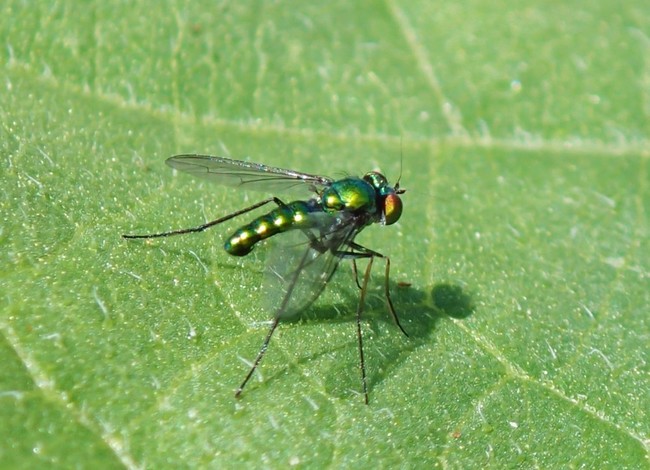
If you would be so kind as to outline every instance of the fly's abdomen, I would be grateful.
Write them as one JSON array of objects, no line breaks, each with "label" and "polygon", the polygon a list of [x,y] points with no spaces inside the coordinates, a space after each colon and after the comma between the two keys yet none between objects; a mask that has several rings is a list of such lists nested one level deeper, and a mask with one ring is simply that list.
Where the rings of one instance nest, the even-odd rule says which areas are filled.
[{"label": "fly's abdomen", "polygon": [[256,243],[279,233],[294,229],[302,229],[315,227],[317,218],[314,212],[319,210],[318,205],[313,201],[295,201],[282,206],[256,219],[235,231],[227,240],[224,245],[224,249],[230,254],[236,256],[243,256],[249,254]]}]

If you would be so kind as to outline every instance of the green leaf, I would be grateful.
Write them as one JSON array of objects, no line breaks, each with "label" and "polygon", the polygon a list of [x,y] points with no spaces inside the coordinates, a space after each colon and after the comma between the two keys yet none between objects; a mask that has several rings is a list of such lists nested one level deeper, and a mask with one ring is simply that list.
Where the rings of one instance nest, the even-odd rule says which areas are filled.
[{"label": "green leaf", "polygon": [[[4,46],[0,52],[0,148],[2,153],[0,251],[0,461],[3,467],[344,467],[533,467],[638,468],[650,465],[649,252],[650,10],[645,2],[394,2],[284,3],[140,2],[136,4],[8,1],[0,22]],[[193,152],[212,153],[336,177],[381,167],[392,182],[401,174],[405,212],[398,225],[366,228],[357,241],[391,257],[391,292],[408,339],[393,325],[382,301],[383,266],[378,261],[363,326],[371,405],[362,404],[354,315],[359,295],[348,265],[342,265],[327,291],[302,321],[281,324],[259,369],[263,380],[253,379],[238,401],[232,396],[265,337],[269,312],[259,294],[265,255],[264,245],[242,260],[229,257],[220,246],[237,221],[204,233],[147,242],[125,241],[119,235],[191,227],[251,204],[255,197],[172,173],[162,162],[171,154]]]}]

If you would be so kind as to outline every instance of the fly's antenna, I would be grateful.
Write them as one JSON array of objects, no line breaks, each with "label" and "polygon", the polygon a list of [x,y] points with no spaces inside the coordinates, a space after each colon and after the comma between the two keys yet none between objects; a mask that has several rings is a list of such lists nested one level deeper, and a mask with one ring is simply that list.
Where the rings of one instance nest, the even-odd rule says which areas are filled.
[{"label": "fly's antenna", "polygon": [[405,190],[400,190],[400,181],[402,176],[403,164],[403,136],[400,136],[400,170],[398,178],[394,186],[394,189],[396,193],[400,194],[405,192]]}]

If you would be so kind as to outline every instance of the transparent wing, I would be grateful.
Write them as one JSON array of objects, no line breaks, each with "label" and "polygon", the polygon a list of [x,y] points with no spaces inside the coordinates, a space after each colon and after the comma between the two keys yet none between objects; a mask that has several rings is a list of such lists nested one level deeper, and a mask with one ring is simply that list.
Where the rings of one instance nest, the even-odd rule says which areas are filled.
[{"label": "transparent wing", "polygon": [[228,186],[259,191],[276,192],[282,192],[294,190],[300,190],[313,193],[324,187],[331,185],[333,180],[329,178],[250,162],[246,162],[222,157],[203,155],[186,154],[171,157],[165,161],[170,167],[195,176],[209,179],[217,183]]},{"label": "transparent wing", "polygon": [[270,251],[267,261],[266,274],[262,289],[267,304],[274,309],[274,317],[289,318],[298,315],[313,303],[321,294],[333,275],[340,261],[346,256],[341,253],[351,250],[346,244],[352,241],[361,229],[355,225],[351,214],[340,213],[336,215],[321,214],[321,226],[306,232],[295,230],[285,234]]}]

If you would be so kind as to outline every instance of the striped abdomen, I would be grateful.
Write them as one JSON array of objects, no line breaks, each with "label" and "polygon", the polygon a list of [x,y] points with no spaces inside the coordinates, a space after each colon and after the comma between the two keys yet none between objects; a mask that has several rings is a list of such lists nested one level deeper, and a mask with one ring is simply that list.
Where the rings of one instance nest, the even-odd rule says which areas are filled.
[{"label": "striped abdomen", "polygon": [[224,249],[231,255],[243,256],[248,254],[256,243],[279,233],[294,229],[305,229],[317,226],[319,218],[314,216],[316,211],[324,214],[315,200],[295,201],[279,207],[268,213],[257,218],[247,225],[240,228],[228,238],[224,245]]}]

